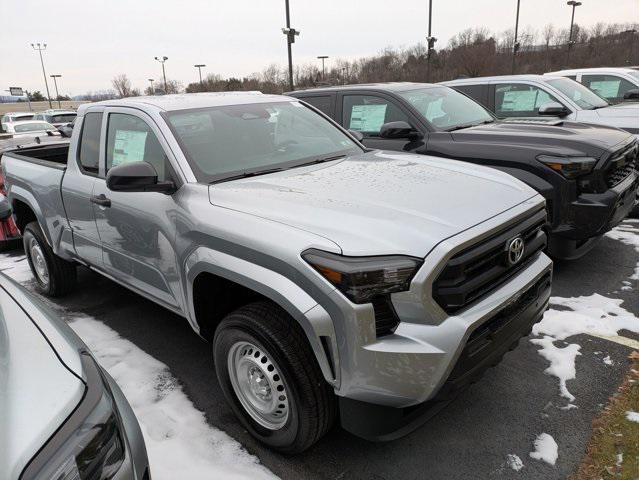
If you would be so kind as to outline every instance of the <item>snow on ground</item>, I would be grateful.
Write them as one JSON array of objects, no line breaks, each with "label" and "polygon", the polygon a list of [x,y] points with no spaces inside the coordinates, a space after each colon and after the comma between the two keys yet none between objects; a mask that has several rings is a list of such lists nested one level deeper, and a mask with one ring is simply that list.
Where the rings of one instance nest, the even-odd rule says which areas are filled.
[{"label": "snow on ground", "polygon": [[[169,370],[167,366],[149,355],[129,341],[120,337],[113,329],[90,317],[65,311],[60,313],[66,318],[72,318],[70,325],[90,348],[99,362],[117,382],[134,410],[142,429],[150,462],[152,477],[156,480],[183,478],[196,479],[213,478],[243,480],[270,479],[277,478],[260,464],[257,458],[246,452],[240,444],[225,433],[208,425],[203,413],[195,408]],[[27,285],[34,281],[25,257],[0,254],[0,271],[20,283]]]},{"label": "snow on ground", "polygon": [[534,442],[534,446],[535,450],[529,454],[531,458],[543,461],[551,465],[555,465],[558,455],[558,446],[553,437],[547,433],[543,433],[538,435]]},{"label": "snow on ground", "polygon": [[508,454],[507,457],[507,465],[512,469],[516,471],[520,471],[524,466],[523,462],[519,456],[515,454]]},{"label": "snow on ground", "polygon": [[[627,245],[634,247],[637,252],[639,252],[639,226],[635,226],[639,221],[635,220],[626,220],[626,221],[605,235],[609,237],[618,240]],[[638,263],[633,273],[629,278],[632,280],[639,280],[639,263]],[[624,284],[621,290],[629,290],[628,284]]]},{"label": "snow on ground", "polygon": [[603,358],[603,363],[609,366],[610,366],[614,365],[614,362],[609,355]]},{"label": "snow on ground", "polygon": [[639,412],[629,411],[628,412],[627,410],[626,415],[627,420],[634,422],[639,423]]}]

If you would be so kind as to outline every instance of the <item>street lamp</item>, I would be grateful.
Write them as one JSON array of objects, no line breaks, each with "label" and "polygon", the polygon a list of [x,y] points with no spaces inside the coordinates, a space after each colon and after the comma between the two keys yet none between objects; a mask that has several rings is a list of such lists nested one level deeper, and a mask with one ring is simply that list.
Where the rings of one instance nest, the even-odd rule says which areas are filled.
[{"label": "street lamp", "polygon": [[289,76],[289,86],[291,91],[294,90],[293,76],[292,53],[292,45],[295,41],[295,37],[300,35],[300,31],[290,27],[290,19],[289,0],[285,0],[286,26],[285,28],[282,28],[282,33],[286,35],[287,39],[288,62]]},{"label": "street lamp", "polygon": [[317,56],[317,59],[320,59],[322,62],[322,79],[325,80],[325,60],[329,58],[329,56],[323,55],[321,56]]},{"label": "street lamp", "polygon": [[60,110],[61,106],[60,97],[58,91],[57,82],[56,78],[61,78],[63,76],[59,74],[55,74],[53,75],[49,75],[53,78],[55,87],[57,102],[58,100],[58,107]]},{"label": "street lamp", "polygon": [[196,68],[198,68],[199,74],[199,78],[201,86],[203,82],[202,77],[201,68],[207,66],[204,64],[197,64],[193,66]]},{"label": "street lamp", "polygon": [[625,33],[630,36],[629,47],[629,53],[628,58],[626,62],[629,66],[632,62],[633,53],[634,35],[638,31],[635,29],[630,29],[623,32],[621,33]]},{"label": "street lamp", "polygon": [[511,73],[514,74],[515,72],[515,68],[516,56],[519,51],[520,45],[518,41],[518,26],[519,20],[520,4],[520,0],[517,0],[516,19],[514,36],[513,51],[512,62],[512,66]]},{"label": "street lamp", "polygon": [[153,78],[149,78],[148,80],[150,83],[151,95],[155,95],[154,84],[153,85],[154,80]]},{"label": "street lamp", "polygon": [[30,43],[33,49],[38,51],[40,56],[41,63],[45,85],[47,93],[47,97],[50,109],[52,105],[48,85],[44,64],[43,62],[42,51],[47,49],[47,44],[45,43],[41,45],[40,43]]},{"label": "street lamp", "polygon": [[164,84],[164,94],[168,93],[166,77],[164,64],[167,59],[168,61],[168,57],[164,56],[160,57],[155,56],[155,60],[161,63],[162,67],[163,78]]},{"label": "street lamp", "polygon": [[437,40],[438,39],[432,36],[432,0],[429,0],[429,8],[428,31],[428,35],[426,39],[427,41],[427,66],[426,81],[429,82],[430,80],[430,61],[431,55],[434,50],[434,46]]},{"label": "street lamp", "polygon": [[574,21],[575,11],[576,7],[583,5],[580,1],[571,0],[567,2],[567,5],[572,6],[572,12],[570,28],[569,34],[567,54],[567,65],[570,60],[570,53],[572,46],[573,42],[572,38],[573,34]]}]

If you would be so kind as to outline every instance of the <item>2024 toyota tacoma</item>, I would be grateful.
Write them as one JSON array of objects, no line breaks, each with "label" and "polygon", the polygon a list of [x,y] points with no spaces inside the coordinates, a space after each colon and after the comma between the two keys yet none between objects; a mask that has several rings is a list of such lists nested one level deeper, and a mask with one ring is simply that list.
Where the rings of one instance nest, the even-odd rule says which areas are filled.
[{"label": "2024 toyota tacoma", "polygon": [[201,94],[125,99],[80,106],[70,145],[44,145],[3,154],[2,162],[12,206],[38,286],[45,294],[60,295],[72,290],[80,263],[187,318],[195,331],[212,341],[217,378],[232,409],[254,436],[278,451],[299,452],[313,444],[339,419],[344,428],[368,439],[392,439],[416,427],[523,337],[547,309],[553,264],[544,253],[546,212],[543,198],[528,186],[500,171],[446,159],[365,149],[349,132],[292,97],[246,94]]}]

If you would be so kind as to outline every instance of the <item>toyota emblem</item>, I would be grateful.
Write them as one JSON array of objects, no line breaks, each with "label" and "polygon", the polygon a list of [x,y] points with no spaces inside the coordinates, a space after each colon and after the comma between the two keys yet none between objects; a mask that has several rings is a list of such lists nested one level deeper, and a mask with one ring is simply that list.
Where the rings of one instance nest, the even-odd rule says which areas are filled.
[{"label": "toyota emblem", "polygon": [[518,236],[508,241],[506,246],[507,258],[509,265],[514,265],[520,262],[524,254],[525,246],[524,242],[522,237]]}]

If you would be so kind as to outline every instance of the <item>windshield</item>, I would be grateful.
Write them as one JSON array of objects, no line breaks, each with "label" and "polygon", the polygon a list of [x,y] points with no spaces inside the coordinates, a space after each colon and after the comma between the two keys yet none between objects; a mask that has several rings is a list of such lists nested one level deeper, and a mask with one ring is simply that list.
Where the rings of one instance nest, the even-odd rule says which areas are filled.
[{"label": "windshield", "polygon": [[555,88],[571,99],[576,104],[583,109],[592,109],[605,107],[609,105],[608,102],[584,86],[577,82],[566,78],[561,78],[559,79],[547,80],[547,83]]},{"label": "windshield", "polygon": [[479,104],[457,91],[447,87],[432,87],[398,92],[400,96],[404,98],[424,116],[431,124],[440,129],[449,130],[460,127],[476,125],[493,121],[493,117]]},{"label": "windshield", "polygon": [[276,102],[225,106],[167,113],[168,121],[190,164],[199,182],[209,183],[238,175],[268,170],[289,168],[313,161],[352,154],[362,153],[362,149],[345,134],[323,117],[298,102]]},{"label": "windshield", "polygon": [[68,114],[55,114],[51,116],[51,118],[50,122],[53,123],[69,123],[73,121],[75,119],[76,115],[75,113],[70,113]]},{"label": "windshield", "polygon": [[20,133],[36,131],[56,130],[54,126],[48,123],[44,122],[32,122],[24,124],[15,125],[14,129],[16,133]]},{"label": "windshield", "polygon": [[628,72],[630,76],[634,78],[637,81],[639,81],[639,71],[630,71],[632,72]]}]

